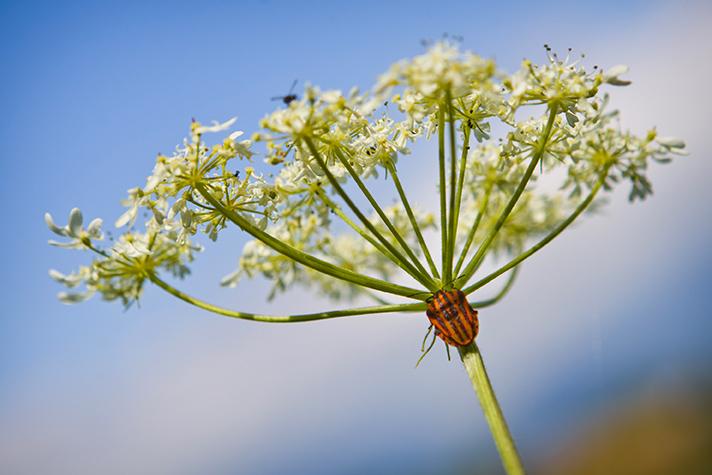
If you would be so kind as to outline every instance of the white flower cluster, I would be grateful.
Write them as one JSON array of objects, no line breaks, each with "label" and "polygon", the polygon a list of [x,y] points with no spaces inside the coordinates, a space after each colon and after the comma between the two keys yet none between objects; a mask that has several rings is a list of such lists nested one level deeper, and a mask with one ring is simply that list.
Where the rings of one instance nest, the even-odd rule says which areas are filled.
[{"label": "white flower cluster", "polygon": [[[557,107],[559,111],[573,114],[579,110],[578,106],[585,106],[585,100],[592,98],[597,94],[600,86],[605,83],[618,86],[630,85],[629,81],[624,80],[619,77],[627,72],[628,68],[622,65],[616,66],[605,72],[601,71],[596,65],[593,72],[587,72],[582,65],[582,58],[572,61],[569,54],[562,60],[545,45],[547,51],[548,63],[543,65],[537,65],[528,60],[524,60],[520,70],[506,79],[503,83],[509,92],[509,103],[513,111],[525,104],[544,104]],[[568,119],[573,118],[567,114]]]},{"label": "white flower cluster", "polygon": [[[204,134],[227,131],[236,119],[205,126],[193,121],[189,137],[170,155],[160,155],[144,186],[130,189],[123,203],[126,209],[115,224],[128,230],[108,248],[101,248],[101,220],[94,220],[84,229],[80,211],[72,209],[67,226],[58,227],[47,214],[48,227],[67,241],[53,245],[94,251],[98,259],[68,276],[52,270],[51,276],[73,290],[83,284],[86,290],[61,294],[65,302],[81,301],[97,291],[108,300],[120,299],[127,305],[139,298],[145,281],[161,270],[183,277],[198,247],[190,242],[201,232],[213,240],[232,222],[255,238],[244,246],[236,270],[221,281],[231,287],[244,277],[263,276],[271,281],[273,295],[297,284],[315,287],[334,298],[349,299],[365,292],[353,275],[379,278],[387,284],[404,270],[427,288],[444,284],[418,230],[437,227],[432,215],[420,211],[409,217],[409,204],[403,203],[381,210],[369,194],[364,180],[382,176],[394,182],[402,198],[395,166],[416,141],[437,136],[452,171],[464,165],[461,187],[448,179],[448,187],[461,191],[456,223],[441,209],[441,218],[458,231],[451,257],[467,243],[469,252],[492,236],[483,249],[510,256],[553,229],[580,205],[581,195],[625,180],[631,184],[631,199],[644,199],[653,189],[645,174],[650,160],[663,163],[685,151],[682,140],[660,137],[654,129],[641,138],[619,128],[617,112],[607,110],[607,97],[599,92],[603,85],[625,86],[625,66],[587,71],[580,60],[560,59],[547,48],[547,61],[541,66],[526,59],[514,74],[500,72],[493,61],[460,50],[451,43],[440,42],[418,57],[397,62],[381,76],[372,92],[322,90],[308,85],[300,98],[295,96],[260,121],[261,130],[246,141],[238,131],[209,147]],[[358,186],[377,213],[362,212],[348,195],[350,182]],[[538,181],[546,174],[562,178],[558,191],[544,192]],[[259,173],[250,162],[258,145],[271,172]],[[331,225],[335,215],[359,232],[335,234]],[[305,254],[331,266],[331,274],[298,260]],[[140,214],[148,216],[141,232],[135,229]],[[426,252],[430,273],[416,260]],[[449,132],[460,145],[450,149]],[[541,115],[524,118],[524,111]],[[351,277],[335,279],[334,273]]]},{"label": "white flower cluster", "polygon": [[[367,241],[351,233],[343,233],[336,235],[329,232],[330,219],[327,207],[322,207],[319,212],[305,216],[293,215],[280,220],[266,229],[268,233],[301,250],[353,271],[377,276],[389,281],[399,274],[399,268]],[[295,284],[319,289],[320,294],[336,300],[351,300],[364,292],[363,288],[332,278],[298,264],[288,257],[278,253],[257,239],[248,241],[244,246],[236,270],[224,277],[221,282],[222,286],[235,287],[243,277],[251,278],[260,275],[272,282],[271,298]],[[416,250],[418,245],[410,230],[410,222],[400,206],[391,206],[384,210],[391,221],[401,234],[407,236],[410,245]],[[430,229],[435,227],[435,220],[433,214],[415,210],[417,220],[422,229]],[[369,219],[380,232],[387,231],[377,215],[373,215]]]},{"label": "white flower cluster", "polygon": [[[185,141],[172,156],[158,155],[152,175],[148,177],[144,186],[130,189],[127,198],[121,202],[127,209],[115,222],[116,227],[128,226],[129,230],[108,248],[102,249],[97,241],[104,239],[100,229],[102,221],[96,218],[83,230],[81,212],[75,208],[70,214],[68,224],[62,228],[55,225],[50,215],[46,214],[45,219],[51,230],[61,236],[71,238],[65,242],[49,242],[62,247],[93,250],[98,257],[90,264],[67,276],[53,269],[50,276],[72,289],[83,283],[87,289],[81,292],[74,291],[60,294],[60,300],[67,302],[82,301],[99,291],[106,300],[120,299],[128,305],[139,298],[145,280],[153,272],[162,269],[182,278],[189,272],[187,264],[201,248],[191,243],[191,237],[200,229],[215,241],[219,230],[225,227],[226,218],[210,206],[196,190],[201,186],[220,197],[230,209],[259,216],[255,221],[263,227],[275,209],[278,196],[270,185],[250,167],[245,167],[245,175],[242,179],[228,169],[228,162],[237,157],[248,159],[252,156],[250,141],[237,141],[242,132],[235,132],[222,142],[210,148],[204,145],[201,139],[203,133],[224,131],[235,122],[231,119],[225,123],[205,126],[193,121],[190,141]],[[133,228],[141,209],[149,212],[143,233]]]},{"label": "white flower cluster", "polygon": [[[422,134],[422,129],[383,116],[377,117],[375,113],[381,102],[377,95],[361,95],[356,88],[345,95],[338,91],[321,92],[318,88],[308,87],[303,98],[291,101],[287,107],[276,110],[259,122],[266,131],[253,135],[254,140],[266,143],[267,153],[265,161],[272,165],[284,165],[276,181],[290,188],[295,183],[306,184],[323,179],[324,171],[309,145],[313,146],[333,175],[340,178],[345,177],[348,173],[344,160],[361,176],[366,177],[377,174],[377,167],[397,159],[398,154],[409,154],[408,144]],[[290,160],[291,151],[295,152]]]},{"label": "white flower cluster", "polygon": [[152,211],[153,223],[170,231],[180,229],[182,238],[195,234],[200,227],[214,240],[218,232],[224,225],[224,218],[210,208],[197,188],[202,187],[225,199],[230,209],[257,214],[263,217],[263,226],[275,207],[277,197],[274,187],[270,185],[250,167],[245,168],[245,175],[241,180],[239,173],[230,169],[231,160],[236,158],[249,159],[253,154],[250,140],[238,140],[243,133],[239,131],[231,133],[222,143],[209,147],[204,144],[202,137],[205,132],[219,132],[227,129],[235,122],[234,118],[224,123],[204,126],[194,121],[191,127],[191,140],[183,143],[172,156],[158,155],[152,175],[148,177],[144,187],[130,189],[128,198],[122,202],[128,209],[116,222],[117,227],[133,224],[140,208]]},{"label": "white flower cluster", "polygon": [[380,94],[390,94],[396,88],[403,86],[403,92],[393,97],[392,101],[416,123],[420,123],[427,117],[433,114],[445,100],[460,100],[470,105],[467,109],[473,109],[472,103],[478,102],[476,109],[495,111],[499,109],[498,89],[493,80],[496,74],[496,68],[494,62],[471,53],[461,53],[453,44],[446,42],[438,42],[425,53],[410,60],[403,60],[396,63],[379,79],[376,89]]},{"label": "white flower cluster", "polygon": [[82,266],[76,271],[67,275],[55,270],[49,270],[50,277],[72,290],[58,294],[59,299],[66,303],[74,303],[84,301],[98,292],[106,300],[120,300],[127,306],[138,300],[142,292],[145,280],[155,271],[164,270],[177,277],[183,277],[190,272],[186,264],[193,259],[193,253],[200,250],[199,246],[192,245],[185,240],[179,242],[178,233],[174,231],[165,232],[150,225],[146,233],[127,232],[107,249],[100,249],[97,242],[103,239],[100,229],[101,220],[93,220],[86,230],[81,228],[82,216],[81,211],[76,208],[71,211],[68,225],[63,228],[56,227],[50,214],[45,215],[48,226],[59,235],[69,237],[70,241],[63,243],[51,243],[64,247],[91,249],[98,256],[87,266]]}]

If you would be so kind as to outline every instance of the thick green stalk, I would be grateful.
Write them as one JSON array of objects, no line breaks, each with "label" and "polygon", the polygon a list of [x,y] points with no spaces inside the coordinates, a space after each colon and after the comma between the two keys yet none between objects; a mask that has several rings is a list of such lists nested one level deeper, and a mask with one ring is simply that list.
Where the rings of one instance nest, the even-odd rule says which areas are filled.
[{"label": "thick green stalk", "polygon": [[[438,150],[439,172],[439,183],[441,227],[441,250],[443,275],[446,272],[447,264],[449,258],[447,254],[448,250],[447,205],[446,191],[445,146],[445,115],[442,103],[438,112]],[[444,281],[448,279],[444,276]]]},{"label": "thick green stalk", "polygon": [[474,340],[470,345],[459,348],[459,352],[481,406],[507,475],[524,475],[524,470],[513,439],[503,415],[485,368],[481,354]]},{"label": "thick green stalk", "polygon": [[437,268],[426,244],[419,225],[413,212],[406,194],[399,179],[395,165],[390,161],[386,163],[386,168],[390,173],[397,190],[402,203],[403,204],[417,238],[422,251],[425,256],[433,276],[437,279],[441,278],[437,269]]},{"label": "thick green stalk", "polygon": [[554,105],[549,112],[548,120],[532,159],[521,180],[507,204],[505,208],[498,218],[494,225],[461,275],[456,279],[455,286],[460,289],[472,276],[486,254],[489,247],[516,204],[519,198],[525,189],[537,165],[544,154],[549,137],[550,137],[557,112],[557,108]]},{"label": "thick green stalk", "polygon": [[313,256],[289,245],[254,226],[251,222],[238,214],[224,207],[202,184],[198,184],[195,189],[222,214],[239,227],[269,247],[301,264],[327,275],[358,285],[381,291],[414,299],[424,301],[431,297],[431,292],[411,288],[391,283],[345,269]]},{"label": "thick green stalk", "polygon": [[605,181],[608,171],[608,167],[599,178],[598,182],[594,186],[587,197],[585,198],[568,218],[562,222],[546,236],[536,244],[516,257],[500,268],[463,290],[466,295],[480,288],[510,269],[516,266],[549,243],[573,222],[590,204],[593,200]]},{"label": "thick green stalk", "polygon": [[314,313],[277,316],[235,311],[214,305],[193,297],[173,287],[152,273],[149,277],[152,282],[170,294],[190,304],[205,310],[228,317],[262,322],[277,323],[302,322],[340,317],[394,312],[416,312],[425,310],[428,305],[424,303],[383,305]]}]

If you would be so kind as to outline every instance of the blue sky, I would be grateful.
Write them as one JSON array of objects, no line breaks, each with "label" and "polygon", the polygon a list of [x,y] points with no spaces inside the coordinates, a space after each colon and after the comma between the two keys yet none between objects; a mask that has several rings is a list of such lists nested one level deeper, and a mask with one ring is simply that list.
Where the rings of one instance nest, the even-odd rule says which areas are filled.
[{"label": "blue sky", "polygon": [[[647,382],[708,365],[711,305],[709,296],[712,228],[708,211],[711,195],[704,178],[710,177],[706,82],[711,41],[705,25],[712,17],[703,3],[607,2],[572,4],[568,2],[510,2],[501,6],[493,2],[295,3],[266,2],[137,3],[5,2],[0,5],[2,78],[2,197],[8,227],[0,236],[4,265],[0,327],[0,466],[10,473],[30,473],[53,467],[56,472],[249,473],[355,473],[375,467],[406,467],[435,474],[442,459],[471,456],[472,447],[490,461],[494,452],[462,370],[438,355],[417,371],[411,370],[425,323],[416,317],[361,319],[277,327],[236,322],[200,313],[149,289],[140,309],[128,310],[96,300],[75,307],[56,302],[57,285],[46,276],[48,267],[68,271],[87,257],[49,247],[42,215],[48,210],[62,223],[71,208],[78,205],[89,219],[100,215],[109,224],[119,215],[126,189],[143,182],[158,151],[168,152],[185,136],[191,116],[207,122],[239,115],[238,126],[249,132],[273,106],[268,98],[286,92],[294,78],[330,88],[367,87],[392,61],[421,52],[420,40],[448,33],[464,35],[464,45],[512,70],[524,56],[542,59],[542,44],[585,51],[596,65],[631,64],[632,87],[613,91],[625,124],[639,130],[652,125],[688,141],[692,156],[651,172],[657,195],[644,204],[629,205],[621,193],[613,194],[609,211],[579,226],[527,265],[509,299],[491,312],[480,339],[495,382],[525,455],[530,455],[596,411]],[[317,298],[297,293],[267,305],[265,284],[257,281],[229,291],[217,287],[218,278],[232,269],[244,238],[234,231],[201,256],[185,288],[220,303],[249,310],[315,309],[325,304]],[[424,171],[414,164],[408,178],[417,181]],[[431,409],[435,406],[448,408],[436,419]],[[546,438],[538,435],[543,423],[551,429]]]}]

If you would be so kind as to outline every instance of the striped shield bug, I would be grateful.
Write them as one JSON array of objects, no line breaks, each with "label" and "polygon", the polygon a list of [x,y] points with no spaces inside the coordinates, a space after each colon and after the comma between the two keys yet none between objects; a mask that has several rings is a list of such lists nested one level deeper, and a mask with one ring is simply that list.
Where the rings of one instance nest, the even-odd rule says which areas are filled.
[{"label": "striped shield bug", "polygon": [[477,310],[473,309],[467,300],[466,295],[459,289],[440,290],[434,294],[432,299],[429,303],[426,312],[428,319],[435,328],[435,334],[448,344],[457,347],[469,345],[477,335],[479,327]]}]

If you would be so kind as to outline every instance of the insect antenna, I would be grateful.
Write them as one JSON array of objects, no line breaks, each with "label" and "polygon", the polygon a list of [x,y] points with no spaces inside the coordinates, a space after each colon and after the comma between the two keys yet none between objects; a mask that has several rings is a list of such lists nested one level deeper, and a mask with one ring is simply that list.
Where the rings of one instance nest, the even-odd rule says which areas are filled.
[{"label": "insect antenna", "polygon": [[292,95],[294,91],[294,89],[298,81],[299,80],[295,79],[292,84],[287,95],[288,96]]},{"label": "insect antenna", "polygon": [[450,353],[449,346],[444,340],[443,342],[445,346],[448,360],[449,361],[451,361],[451,357]]}]

